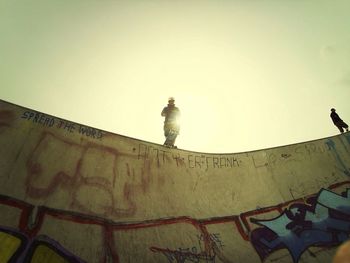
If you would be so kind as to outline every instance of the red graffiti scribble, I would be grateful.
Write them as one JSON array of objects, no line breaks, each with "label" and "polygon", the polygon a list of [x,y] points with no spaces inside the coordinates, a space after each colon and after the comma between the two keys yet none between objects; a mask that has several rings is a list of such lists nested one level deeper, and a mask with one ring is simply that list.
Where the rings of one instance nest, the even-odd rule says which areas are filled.
[{"label": "red graffiti scribble", "polygon": [[[84,139],[77,143],[49,132],[43,132],[32,152],[27,162],[26,194],[30,197],[38,199],[43,199],[55,194],[59,190],[63,190],[67,192],[71,199],[70,208],[76,208],[85,213],[107,216],[107,215],[115,217],[134,215],[137,209],[135,199],[136,194],[140,195],[151,191],[150,187],[154,180],[156,188],[160,189],[165,182],[165,178],[160,173],[153,177],[151,170],[154,160],[148,160],[143,162],[142,167],[137,171],[126,162],[125,157],[137,159],[137,155],[133,154],[120,153],[117,149],[88,141]],[[95,206],[93,210],[86,200],[91,200],[90,192],[98,192],[102,201]],[[125,164],[125,170],[120,169],[123,163]],[[110,167],[107,170],[102,167]]]},{"label": "red graffiti scribble", "polygon": [[210,225],[213,224],[217,224],[232,223],[237,229],[243,239],[247,241],[249,240],[249,236],[248,235],[245,231],[241,224],[239,216],[233,215],[235,216],[230,216],[217,218],[209,220],[204,220],[202,221],[204,226]]},{"label": "red graffiti scribble", "polygon": [[[116,149],[89,142],[83,144],[79,144],[60,138],[49,132],[44,132],[35,147],[27,164],[26,192],[28,196],[35,198],[46,198],[54,193],[58,188],[63,189],[68,192],[71,197],[71,202],[70,207],[77,208],[82,212],[87,213],[103,215],[120,216],[122,215],[127,216],[132,215],[136,212],[136,207],[133,196],[135,190],[131,184],[127,182],[124,183],[123,193],[124,199],[122,208],[119,208],[114,196],[114,188],[118,177],[116,165],[117,165],[117,160],[120,155]],[[97,167],[100,164],[96,160],[96,155],[101,162],[109,161],[108,166],[111,168],[106,176],[106,172],[99,174],[91,173],[88,168],[93,158]],[[107,202],[99,204],[98,211],[93,211],[89,206],[86,200],[90,200],[90,196],[89,191],[97,191]],[[58,165],[53,164],[52,160],[60,160]],[[142,188],[144,188],[147,183],[143,181]],[[45,163],[50,159],[50,166]],[[98,171],[98,167],[93,168]]]}]

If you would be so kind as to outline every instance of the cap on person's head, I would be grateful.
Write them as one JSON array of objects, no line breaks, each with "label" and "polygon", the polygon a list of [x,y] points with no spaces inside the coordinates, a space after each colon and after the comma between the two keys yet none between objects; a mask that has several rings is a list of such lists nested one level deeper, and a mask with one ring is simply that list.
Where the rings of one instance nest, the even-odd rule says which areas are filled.
[{"label": "cap on person's head", "polygon": [[331,111],[335,111],[335,109],[333,108],[331,108]]},{"label": "cap on person's head", "polygon": [[174,97],[169,97],[168,102],[174,102],[175,101]]}]

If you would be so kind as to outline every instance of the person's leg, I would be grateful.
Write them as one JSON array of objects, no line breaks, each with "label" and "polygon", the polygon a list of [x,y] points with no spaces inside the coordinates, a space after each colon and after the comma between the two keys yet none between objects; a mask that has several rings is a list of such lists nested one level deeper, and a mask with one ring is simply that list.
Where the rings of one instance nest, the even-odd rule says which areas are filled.
[{"label": "person's leg", "polygon": [[343,126],[346,130],[348,133],[349,129],[348,130],[349,126],[344,122],[343,121]]},{"label": "person's leg", "polygon": [[166,139],[164,143],[164,145],[168,145],[168,139],[169,133],[169,129],[165,128],[164,129],[164,135]]},{"label": "person's leg", "polygon": [[175,131],[171,130],[170,130],[166,140],[166,145],[172,147],[174,147],[175,139],[176,141],[177,133]]},{"label": "person's leg", "polygon": [[177,133],[175,131],[173,135],[172,134],[171,142],[171,146],[175,148],[176,148],[175,143],[175,141],[177,137]]},{"label": "person's leg", "polygon": [[343,128],[341,124],[337,124],[336,126],[339,130],[342,134],[344,132]]}]

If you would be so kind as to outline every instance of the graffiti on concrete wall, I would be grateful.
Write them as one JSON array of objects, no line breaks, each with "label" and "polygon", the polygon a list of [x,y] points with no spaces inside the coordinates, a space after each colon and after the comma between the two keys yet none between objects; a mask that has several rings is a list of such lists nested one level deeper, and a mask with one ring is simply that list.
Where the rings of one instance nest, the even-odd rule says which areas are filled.
[{"label": "graffiti on concrete wall", "polygon": [[[119,159],[126,155],[119,152],[113,148],[89,142],[78,144],[68,140],[59,137],[49,132],[44,132],[32,152],[27,162],[26,194],[30,197],[35,198],[47,198],[59,189],[67,194],[71,200],[69,204],[70,208],[77,208],[82,212],[101,215],[122,216],[126,216],[134,214],[136,210],[134,198],[134,192],[143,193],[148,190],[150,178],[150,167],[146,164],[140,168],[135,176],[135,170],[130,168],[126,162],[123,170],[128,177],[120,176],[122,166],[117,167]],[[91,200],[91,193],[97,193],[105,203],[96,203],[94,211],[89,204]],[[52,166],[47,166],[47,159],[61,160],[59,161],[65,165]],[[92,165],[94,169],[93,174],[88,167]],[[127,158],[138,158],[131,154]],[[162,184],[162,180],[158,180],[158,184]],[[111,168],[105,171],[105,167]]]},{"label": "graffiti on concrete wall", "polygon": [[188,168],[193,168],[207,170],[210,168],[218,169],[221,168],[232,168],[239,167],[242,161],[237,159],[234,154],[228,155],[224,155],[220,156],[216,155],[200,154],[185,154],[187,153],[180,154],[179,152],[175,153],[159,148],[140,143],[138,151],[138,159],[142,159],[147,160],[147,159],[156,158],[159,164],[163,164],[170,160],[175,160],[177,166],[184,166]]},{"label": "graffiti on concrete wall", "polygon": [[14,229],[6,227],[0,227],[0,241],[1,239],[0,248],[0,262],[10,262],[8,263],[25,262],[40,263],[44,262],[61,263],[81,263],[86,262],[81,259],[77,257],[64,248],[57,242],[44,235],[38,236],[31,238],[20,232]]},{"label": "graffiti on concrete wall", "polygon": [[104,132],[100,130],[65,120],[54,117],[41,113],[33,111],[25,111],[20,118],[41,126],[50,128],[55,127],[66,132],[71,133],[76,133],[92,138],[96,139],[100,139],[104,136]]},{"label": "graffiti on concrete wall", "polygon": [[149,249],[153,252],[159,252],[163,254],[170,263],[185,263],[185,261],[190,262],[202,262],[215,263],[215,254],[211,255],[204,252],[198,253],[197,248],[198,247],[186,248],[179,248],[176,250],[164,249],[153,247]]},{"label": "graffiti on concrete wall", "polygon": [[[274,167],[288,164],[288,163],[304,161],[306,157],[311,160],[319,158],[319,155],[327,154],[333,150],[329,145],[322,145],[310,142],[297,146],[290,152],[278,155],[274,152],[269,153],[265,156],[259,158],[252,153],[250,154],[250,158],[248,159],[239,158],[234,154],[213,155],[207,154],[182,153],[171,151],[163,147],[156,146],[143,143],[140,143],[138,147],[138,159],[145,160],[156,159],[158,166],[168,163],[175,160],[177,167],[183,167],[194,169],[199,169],[206,171],[209,169],[229,169],[250,166],[257,168],[262,168],[268,166]],[[248,161],[250,163],[243,163]]]},{"label": "graffiti on concrete wall", "polygon": [[[59,189],[66,191],[70,198],[70,207],[75,208],[87,213],[118,216],[125,215],[130,215],[134,213],[136,208],[133,199],[132,182],[120,182],[120,177],[118,177],[117,160],[121,155],[116,149],[89,142],[85,144],[77,144],[67,140],[58,137],[48,132],[44,132],[30,155],[30,159],[27,162],[26,194],[30,197],[37,198],[46,198],[54,193]],[[102,196],[105,203],[98,204],[98,210],[91,210],[89,203],[90,199],[89,191],[97,192],[101,198]],[[47,164],[47,158],[54,160],[58,160],[65,165],[60,165],[56,167],[51,163]],[[86,167],[92,162],[96,164],[93,175]],[[116,202],[115,191],[117,187],[121,196],[119,198],[119,203]],[[104,171],[104,166],[112,168],[108,171]],[[103,172],[99,173],[99,167]]]},{"label": "graffiti on concrete wall", "polygon": [[267,220],[259,220],[251,219],[252,222],[263,227],[253,230],[251,234],[251,241],[260,257],[263,260],[270,254],[277,250],[284,248],[288,249],[293,259],[293,262],[297,262],[304,251],[311,246],[333,246],[338,245],[350,237],[350,189],[348,189],[340,195],[339,195],[323,188],[317,196],[312,197],[307,200],[305,204],[292,204],[289,208],[284,210],[278,217]]},{"label": "graffiti on concrete wall", "polygon": [[[216,254],[217,248],[223,248],[224,245],[220,237],[220,233],[208,233],[204,230],[201,230],[206,234],[197,235],[198,241],[198,245],[190,248],[180,248],[173,250],[166,248],[151,247],[150,250],[156,253],[162,253],[170,263],[174,262],[179,263],[184,263],[185,261],[190,262],[202,262],[215,263]],[[207,247],[207,249],[204,248]]]},{"label": "graffiti on concrete wall", "polygon": [[[46,200],[60,200],[52,198],[56,193],[58,197],[64,196],[64,202],[68,201],[65,210],[33,205],[7,196],[0,196],[0,210],[7,207],[19,209],[17,227],[9,227],[0,219],[0,262],[46,262],[44,257],[51,256],[53,262],[82,262],[90,259],[78,248],[78,242],[66,243],[66,239],[75,239],[74,235],[63,235],[61,241],[47,233],[47,224],[55,228],[57,221],[64,226],[69,223],[82,232],[88,232],[87,227],[92,226],[98,229],[95,239],[101,239],[101,252],[93,262],[124,262],[121,255],[126,252],[122,240],[131,240],[115,238],[119,233],[136,232],[151,228],[155,231],[155,238],[142,242],[145,252],[157,258],[171,262],[229,262],[225,253],[227,246],[222,237],[232,240],[238,239],[256,250],[255,257],[265,260],[279,250],[287,249],[294,263],[298,261],[308,247],[334,247],[349,237],[350,221],[350,191],[343,188],[350,188],[350,181],[339,182],[341,177],[332,175],[322,185],[333,184],[327,189],[321,189],[319,193],[305,196],[309,191],[295,194],[301,187],[291,190],[291,198],[298,196],[304,197],[270,207],[260,208],[237,215],[202,219],[196,219],[187,216],[134,222],[116,222],[105,217],[121,218],[135,215],[138,208],[135,195],[153,191],[151,181],[156,182],[159,191],[165,179],[160,179],[159,174],[152,174],[150,170],[153,159],[157,161],[158,167],[166,162],[176,166],[205,171],[209,169],[239,169],[246,165],[242,160],[252,161],[255,168],[284,166],[289,163],[301,161],[305,158],[317,160],[317,154],[326,154],[335,158],[339,169],[350,176],[348,162],[340,150],[348,151],[348,146],[343,149],[337,149],[335,141],[330,140],[324,145],[309,143],[295,147],[289,152],[280,152],[277,156],[274,151],[267,155],[253,154],[238,158],[234,155],[217,155],[189,153],[177,150],[171,151],[162,147],[145,143],[141,143],[127,153],[122,153],[117,149],[89,139],[102,139],[103,132],[77,124],[32,111],[25,111],[21,117],[26,122],[45,128],[38,140],[29,151],[26,167],[25,190],[26,200],[42,199],[37,203],[45,204]],[[179,231],[193,230],[189,235],[189,245],[177,244],[166,245],[161,227],[173,225],[175,230],[174,237]],[[12,126],[15,115],[10,111],[0,111],[0,131]],[[209,232],[210,226],[231,225],[235,232]],[[69,134],[82,135],[78,143],[67,138]],[[51,132],[51,128],[62,131],[61,136]],[[92,192],[101,199],[92,201]],[[350,138],[347,134],[345,143],[350,144]],[[141,258],[143,253],[136,251]],[[318,185],[313,191],[319,190]],[[185,224],[187,230],[182,230]],[[84,245],[89,246],[88,240]],[[133,165],[128,164],[129,159]],[[131,247],[129,255],[133,252]]]},{"label": "graffiti on concrete wall", "polygon": [[[144,152],[141,144],[138,153],[135,149],[128,153],[118,151],[118,149],[89,141],[83,139],[78,143],[45,130],[41,135],[30,153],[26,164],[27,174],[25,184],[27,197],[39,199],[45,199],[60,191],[66,192],[70,199],[69,207],[77,209],[81,212],[116,217],[134,215],[137,210],[135,198],[137,194],[143,194],[150,191],[151,184],[158,189],[165,183],[163,174],[156,173],[151,175],[151,160],[147,159],[150,151],[156,151],[148,148],[148,152]],[[200,159],[208,164],[210,159],[214,164],[215,169],[221,166],[236,166],[239,162],[232,157],[199,157],[188,155],[188,164],[178,155],[157,149],[157,162],[167,161],[190,168]],[[90,191],[97,193],[105,203],[98,203],[92,208],[89,204],[91,200]],[[138,168],[132,167],[128,164],[132,160],[142,160]],[[47,160],[56,160],[54,163]],[[93,169],[88,168],[93,165]],[[94,203],[99,202],[94,199]]]},{"label": "graffiti on concrete wall", "polygon": [[[303,252],[310,246],[330,247],[338,244],[349,237],[350,221],[350,180],[332,185],[327,189],[323,189],[318,193],[297,200],[293,200],[274,206],[246,212],[240,215],[202,219],[196,219],[185,217],[149,220],[135,223],[115,222],[99,217],[86,214],[55,209],[42,206],[37,207],[36,219],[31,219],[34,210],[34,206],[7,196],[0,196],[0,206],[12,207],[21,211],[21,216],[18,220],[18,229],[9,231],[6,227],[1,227],[0,232],[7,240],[14,240],[5,244],[12,249],[0,250],[0,257],[15,258],[35,256],[38,260],[32,262],[46,262],[39,257],[43,253],[48,253],[55,258],[64,258],[64,262],[80,262],[85,259],[83,254],[71,255],[72,248],[64,244],[64,240],[54,241],[51,236],[41,232],[46,221],[55,219],[65,222],[72,222],[83,229],[90,225],[101,228],[101,236],[93,236],[97,239],[103,239],[100,243],[104,244],[103,255],[99,256],[102,260],[109,257],[116,262],[120,262],[120,254],[123,250],[123,244],[119,244],[113,237],[117,233],[153,228],[159,240],[149,240],[148,251],[160,255],[169,262],[229,262],[224,253],[226,246],[223,237],[229,235],[229,239],[237,239],[236,233],[245,242],[251,243],[262,261],[281,248],[287,248],[293,260],[297,262]],[[163,247],[160,227],[172,225],[179,227],[178,232],[185,224],[195,229],[192,246],[185,247],[181,246]],[[208,227],[221,224],[229,224],[235,227],[237,233],[209,232]],[[280,215],[271,217],[272,213]],[[340,189],[342,194],[335,193]],[[261,220],[262,216],[269,219]],[[88,242],[83,246],[90,246]]]}]

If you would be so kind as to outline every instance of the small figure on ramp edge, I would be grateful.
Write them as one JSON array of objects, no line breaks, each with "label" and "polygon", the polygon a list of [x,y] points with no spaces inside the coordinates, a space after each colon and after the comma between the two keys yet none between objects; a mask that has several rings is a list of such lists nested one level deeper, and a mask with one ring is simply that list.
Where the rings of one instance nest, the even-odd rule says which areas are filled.
[{"label": "small figure on ramp edge", "polygon": [[330,116],[334,124],[339,130],[342,133],[344,133],[343,127],[347,132],[349,131],[348,126],[339,116],[336,112],[336,110],[337,109],[333,108],[332,107]]},{"label": "small figure on ramp edge", "polygon": [[174,145],[176,139],[179,134],[180,130],[180,126],[179,122],[180,116],[180,111],[175,105],[175,101],[174,97],[170,97],[168,100],[168,106],[164,107],[161,113],[161,116],[165,117],[164,126],[164,135],[166,139],[164,143],[165,146],[169,148],[178,148]]}]

